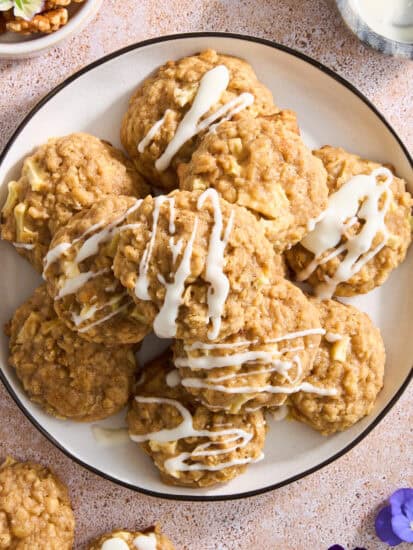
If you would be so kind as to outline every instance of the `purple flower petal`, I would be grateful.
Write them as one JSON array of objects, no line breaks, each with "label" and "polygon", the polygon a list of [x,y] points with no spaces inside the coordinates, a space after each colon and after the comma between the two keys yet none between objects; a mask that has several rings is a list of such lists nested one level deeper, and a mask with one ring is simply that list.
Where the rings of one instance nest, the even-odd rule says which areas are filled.
[{"label": "purple flower petal", "polygon": [[402,508],[403,508],[404,515],[408,518],[411,523],[413,520],[413,497],[405,501]]},{"label": "purple flower petal", "polygon": [[392,530],[392,510],[391,506],[387,506],[378,513],[375,522],[375,528],[377,536],[384,542],[391,546],[395,546],[403,542]]},{"label": "purple flower petal", "polygon": [[389,501],[392,511],[392,515],[403,513],[402,508],[403,504],[407,501],[413,499],[413,489],[407,488],[403,488],[396,491],[390,496]]},{"label": "purple flower petal", "polygon": [[412,524],[406,516],[402,514],[398,514],[392,516],[391,523],[392,529],[395,534],[403,541],[408,542],[413,542],[413,533]]}]

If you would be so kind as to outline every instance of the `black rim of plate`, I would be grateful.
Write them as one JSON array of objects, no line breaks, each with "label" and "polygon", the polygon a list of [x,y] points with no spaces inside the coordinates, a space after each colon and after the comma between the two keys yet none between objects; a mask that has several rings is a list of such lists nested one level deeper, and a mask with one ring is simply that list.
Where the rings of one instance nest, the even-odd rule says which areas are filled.
[{"label": "black rim of plate", "polygon": [[[368,435],[388,413],[404,392],[413,376],[413,367],[410,371],[402,385],[383,410],[365,429],[362,433],[340,451],[317,465],[278,483],[250,491],[228,495],[176,495],[144,489],[132,484],[120,480],[83,461],[68,450],[47,431],[26,408],[12,387],[1,368],[0,377],[7,390],[19,408],[33,425],[52,443],[68,457],[93,473],[124,487],[149,496],[153,497],[179,501],[197,501],[204,502],[221,501],[241,499],[256,496],[285,486],[309,475],[330,464],[350,451]],[[390,132],[401,148],[413,169],[413,161],[406,147],[386,119],[366,97],[358,89],[345,79],[323,64],[302,53],[291,48],[266,39],[233,33],[211,32],[195,32],[170,35],[149,39],[126,47],[111,53],[86,66],[66,79],[45,96],[27,115],[9,140],[0,156],[0,165],[16,139],[31,118],[52,98],[59,92],[82,75],[97,67],[126,53],[146,46],[167,41],[205,37],[215,37],[242,40],[257,43],[287,53],[308,63],[337,81],[359,98],[372,110]]]}]

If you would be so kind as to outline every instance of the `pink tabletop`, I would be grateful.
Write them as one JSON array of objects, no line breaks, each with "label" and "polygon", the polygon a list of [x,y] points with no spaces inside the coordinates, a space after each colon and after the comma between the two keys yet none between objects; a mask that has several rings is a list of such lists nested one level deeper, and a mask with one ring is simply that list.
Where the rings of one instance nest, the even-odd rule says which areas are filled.
[{"label": "pink tabletop", "polygon": [[[352,550],[356,546],[363,546],[370,550],[389,548],[374,536],[374,517],[383,500],[396,488],[413,485],[413,385],[409,387],[397,404],[375,430],[348,454],[322,470],[289,486],[261,496],[241,501],[210,503],[182,503],[151,498],[117,486],[94,475],[71,461],[43,437],[22,414],[0,384],[0,459],[9,454],[21,460],[35,460],[52,467],[69,485],[77,521],[76,549],[84,548],[87,541],[105,531],[120,527],[137,528],[149,525],[158,520],[180,550],[323,550],[337,542]],[[165,34],[206,30],[239,32],[266,38],[295,48],[324,63],[357,86],[384,114],[411,151],[413,147],[413,62],[383,56],[360,43],[343,24],[332,0],[179,0],[105,0],[99,14],[86,30],[63,45],[35,59],[20,62],[0,61],[0,150],[24,116],[44,95],[69,75],[105,54],[135,42]],[[403,543],[398,549],[406,550],[412,546]]]}]

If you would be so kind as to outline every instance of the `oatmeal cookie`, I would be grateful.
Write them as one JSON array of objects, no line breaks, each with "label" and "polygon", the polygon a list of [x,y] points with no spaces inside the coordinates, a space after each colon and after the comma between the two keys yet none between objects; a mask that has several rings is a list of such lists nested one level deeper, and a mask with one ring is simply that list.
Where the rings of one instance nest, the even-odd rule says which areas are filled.
[{"label": "oatmeal cookie", "polygon": [[68,418],[78,421],[92,421],[105,418],[119,411],[126,403],[132,391],[136,366],[134,355],[131,346],[118,346],[106,347],[99,344],[87,342],[68,329],[64,323],[57,317],[53,307],[53,302],[43,285],[36,290],[31,298],[16,310],[8,330],[10,337],[10,355],[9,360],[29,397],[49,413],[59,418]]},{"label": "oatmeal cookie", "polygon": [[245,307],[244,324],[238,333],[218,342],[205,343],[194,341],[176,341],[174,345],[174,361],[180,372],[184,388],[204,405],[213,410],[223,410],[230,413],[237,413],[241,410],[254,410],[260,407],[271,407],[283,405],[289,394],[297,388],[311,369],[320,340],[321,329],[317,310],[297,287],[285,279],[280,279],[269,286],[262,287],[257,293],[253,302]]},{"label": "oatmeal cookie", "polygon": [[151,325],[144,322],[128,293],[113,274],[112,267],[120,233],[125,225],[127,216],[139,207],[142,200],[124,196],[109,196],[97,202],[89,209],[85,209],[71,218],[67,225],[58,230],[53,239],[46,260],[44,272],[49,294],[54,300],[54,307],[58,315],[70,329],[76,331],[85,339],[110,345],[138,343],[151,331]]},{"label": "oatmeal cookie", "polygon": [[202,195],[198,192],[176,191],[167,196],[145,198],[140,208],[129,216],[126,221],[130,228],[121,232],[114,263],[114,274],[128,290],[135,302],[140,315],[149,325],[153,320],[155,333],[160,337],[195,338],[204,340],[209,337],[214,339],[238,332],[242,328],[245,306],[255,297],[256,289],[280,274],[281,264],[258,222],[246,209],[228,203],[220,198],[215,190],[210,189]]},{"label": "oatmeal cookie", "polygon": [[385,362],[385,349],[379,329],[373,325],[368,315],[350,305],[346,305],[334,300],[318,301],[314,299],[313,304],[318,308],[322,325],[327,331],[322,340],[311,372],[304,381],[322,389],[335,390],[337,395],[324,396],[302,391],[292,395],[290,401],[292,415],[298,420],[308,424],[325,435],[344,430],[348,428],[372,411],[378,394],[382,388]]},{"label": "oatmeal cookie", "polygon": [[63,137],[50,139],[47,143],[39,147],[34,154],[24,160],[20,179],[9,182],[9,193],[2,211],[1,237],[14,244],[18,252],[27,258],[38,271],[42,272],[42,262],[54,234],[59,228],[66,224],[75,213],[91,206],[99,199],[111,194],[120,195],[143,196],[147,194],[148,188],[131,163],[121,152],[107,143],[91,135],[83,133],[77,133]]},{"label": "oatmeal cookie", "polygon": [[[206,94],[202,94],[206,110],[197,105],[195,123],[200,124],[223,107],[221,119],[229,116],[240,117],[247,112],[254,116],[272,114],[278,110],[273,103],[271,92],[258,80],[251,66],[246,62],[238,58],[219,54],[212,50],[206,50],[200,54],[169,62],[161,67],[141,84],[130,99],[129,106],[122,123],[121,138],[124,146],[140,171],[153,183],[167,190],[177,187],[176,169],[179,163],[188,161],[206,129],[195,129],[179,141],[179,147],[168,163],[164,154],[177,132],[184,117],[194,105],[195,98],[199,98],[200,82],[206,73],[214,69],[213,73],[208,73],[211,78]],[[222,76],[223,84],[220,88],[221,80],[217,76]],[[241,110],[240,105],[246,107]]]},{"label": "oatmeal cookie", "polygon": [[[330,191],[329,204],[325,217],[313,222],[313,230],[295,247],[287,252],[287,260],[299,279],[309,281],[319,298],[329,298],[333,296],[349,296],[366,293],[383,284],[390,274],[404,259],[411,240],[411,210],[413,202],[411,195],[407,192],[405,181],[393,175],[389,169],[371,161],[363,159],[340,148],[326,146],[314,152],[314,155],[321,159],[327,171],[328,177],[327,183]],[[354,197],[358,198],[358,205],[351,205]],[[347,197],[340,195],[348,189]],[[352,179],[355,175],[359,179]]]},{"label": "oatmeal cookie", "polygon": [[73,546],[75,521],[67,489],[65,485],[48,469],[38,464],[29,462],[22,464],[8,457],[0,467],[0,549],[17,550],[70,550]]},{"label": "oatmeal cookie", "polygon": [[[136,531],[117,530],[102,536],[90,544],[87,550],[147,550],[151,549],[156,550],[174,550],[173,544],[161,531],[160,527],[158,525],[143,531]],[[113,544],[109,545],[109,540]]]},{"label": "oatmeal cookie", "polygon": [[180,384],[179,375],[172,362],[172,356],[169,351],[145,366],[141,383],[136,387],[136,397],[132,402],[128,417],[129,434],[132,439],[141,444],[144,450],[151,456],[165,483],[184,486],[205,487],[226,482],[243,472],[249,463],[255,462],[261,458],[266,432],[265,420],[261,411],[234,415],[229,415],[222,412],[213,412],[194,402]]},{"label": "oatmeal cookie", "polygon": [[188,164],[179,166],[180,189],[202,191],[210,187],[215,188],[225,200],[245,207],[262,220],[268,237],[279,253],[297,243],[308,232],[307,225],[310,220],[317,217],[327,207],[328,191],[326,180],[326,172],[321,161],[315,157],[296,133],[290,131],[285,121],[289,117],[275,115],[268,117],[258,117],[244,116],[242,119],[224,122],[213,132],[207,134],[202,140]]}]

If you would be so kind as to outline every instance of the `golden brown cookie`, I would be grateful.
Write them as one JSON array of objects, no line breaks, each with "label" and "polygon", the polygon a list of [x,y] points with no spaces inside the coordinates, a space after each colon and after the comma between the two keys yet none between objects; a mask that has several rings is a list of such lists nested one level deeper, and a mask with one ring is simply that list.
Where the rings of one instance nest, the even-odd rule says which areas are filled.
[{"label": "golden brown cookie", "polygon": [[326,172],[321,161],[313,155],[298,135],[290,130],[288,124],[289,118],[278,114],[268,117],[257,117],[245,116],[238,120],[224,122],[213,132],[207,134],[193,154],[189,163],[179,166],[180,188],[191,191],[196,190],[203,191],[210,187],[215,188],[225,200],[245,207],[262,220],[268,238],[279,252],[294,245],[308,232],[307,225],[310,220],[317,217],[327,207],[328,189],[326,182]]},{"label": "golden brown cookie", "polygon": [[[330,192],[328,212],[332,212],[335,197],[339,197],[338,202],[343,204],[345,200],[336,193],[343,190],[345,185],[351,185],[352,177],[361,175],[373,177],[378,169],[373,190],[360,196],[358,212],[342,221],[339,231],[339,239],[334,246],[326,245],[316,260],[314,251],[325,239],[316,234],[322,230],[320,223],[325,224],[324,237],[334,235],[337,227],[338,215],[334,215],[334,230],[330,219],[314,220],[313,231],[306,236],[303,241],[286,253],[287,260],[299,279],[308,281],[320,298],[328,298],[332,296],[349,296],[366,293],[383,284],[390,274],[404,259],[411,240],[411,219],[412,197],[406,190],[405,182],[377,163],[361,158],[340,148],[326,146],[314,152],[314,155],[321,159],[328,173],[328,185]],[[348,251],[350,245],[355,252],[354,259]],[[356,194],[355,188],[350,194],[350,198]],[[363,235],[367,236],[371,233],[372,237],[366,240]],[[368,242],[364,249],[362,240]],[[314,245],[314,236],[319,244]],[[357,180],[356,185],[360,186],[361,182]],[[380,222],[382,215],[384,223]],[[390,187],[386,184],[391,181]]]},{"label": "golden brown cookie", "polygon": [[156,525],[157,526],[140,531],[115,530],[100,537],[89,545],[88,550],[174,550],[173,544],[161,531],[160,527]]},{"label": "golden brown cookie", "polygon": [[336,395],[325,396],[302,391],[292,395],[290,401],[292,414],[297,419],[308,424],[325,435],[344,430],[348,428],[372,411],[378,394],[382,388],[385,362],[385,349],[379,329],[373,325],[368,315],[350,305],[346,305],[334,300],[318,301],[314,299],[312,303],[319,309],[321,324],[327,332],[322,338],[322,340],[311,372],[304,381],[324,390],[335,390]]},{"label": "golden brown cookie", "polygon": [[54,300],[54,307],[57,313],[70,329],[89,341],[100,342],[107,345],[130,344],[140,342],[151,330],[151,325],[143,322],[131,297],[113,274],[112,267],[120,234],[125,226],[127,216],[139,207],[142,200],[124,196],[108,196],[72,217],[68,224],[58,230],[53,239],[46,260],[44,274],[49,294]]},{"label": "golden brown cookie", "polygon": [[249,464],[261,459],[266,430],[264,417],[261,411],[231,415],[221,412],[213,412],[194,402],[190,396],[180,385],[179,375],[172,362],[172,353],[168,352],[147,365],[143,371],[143,377],[136,389],[136,396],[132,403],[128,416],[129,433],[131,438],[142,445],[143,449],[151,456],[165,483],[193,487],[204,487],[226,482],[243,472]]},{"label": "golden brown cookie", "polygon": [[[197,109],[199,116],[197,120],[201,123],[225,105],[222,117],[238,117],[247,112],[254,116],[272,114],[278,110],[273,104],[271,92],[258,80],[251,66],[246,62],[238,58],[219,54],[212,50],[207,50],[199,54],[174,61],[169,61],[141,84],[130,99],[129,106],[123,120],[121,134],[122,143],[136,164],[138,170],[153,183],[167,190],[177,187],[176,169],[179,163],[188,161],[199,142],[199,136],[205,133],[205,129],[184,140],[167,166],[161,166],[156,162],[164,153],[176,134],[181,122],[193,105],[199,91],[201,80],[207,72],[222,66],[226,67],[228,80],[221,93],[216,70],[211,77],[212,83],[205,96],[213,103],[207,110]],[[224,110],[234,102],[241,101],[246,98],[253,101],[243,109]],[[249,95],[240,98],[241,94]],[[240,104],[234,103],[235,108]]]},{"label": "golden brown cookie", "polygon": [[1,238],[13,243],[19,253],[28,259],[38,271],[42,271],[43,258],[56,231],[68,222],[74,214],[93,205],[97,200],[111,194],[141,197],[147,194],[148,188],[131,163],[121,152],[107,143],[91,135],[83,133],[77,133],[62,137],[49,139],[46,144],[40,146],[35,153],[24,160],[20,179],[9,183],[9,193],[2,210]]},{"label": "golden brown cookie", "polygon": [[137,305],[137,310],[147,324],[153,323],[155,333],[161,337],[213,339],[235,333],[242,327],[245,307],[253,299],[258,288],[280,274],[281,265],[257,220],[246,209],[228,203],[220,198],[215,190],[209,189],[206,193],[182,191],[175,191],[168,196],[147,197],[139,209],[131,214],[126,221],[131,227],[121,232],[114,263],[114,273],[128,290]]},{"label": "golden brown cookie", "polygon": [[91,421],[105,418],[119,411],[127,402],[132,392],[136,367],[135,358],[131,346],[118,346],[106,347],[100,344],[88,342],[69,330],[57,316],[53,308],[53,303],[44,286],[40,286],[34,293],[32,297],[16,310],[9,327],[10,343],[10,355],[9,360],[29,397],[49,413],[59,418],[68,418],[78,421]]},{"label": "golden brown cookie", "polygon": [[217,342],[206,343],[190,340],[176,341],[174,345],[174,361],[180,372],[184,388],[204,405],[214,410],[223,410],[229,413],[237,413],[241,410],[254,410],[260,407],[272,407],[282,405],[290,393],[296,390],[305,377],[310,372],[320,340],[321,329],[317,310],[297,287],[285,279],[279,279],[272,284],[261,288],[250,305],[245,305],[244,323],[239,332]]},{"label": "golden brown cookie", "polygon": [[22,464],[8,457],[0,467],[0,548],[11,550],[69,550],[73,547],[75,523],[67,488],[51,471],[41,465],[29,462]]}]

